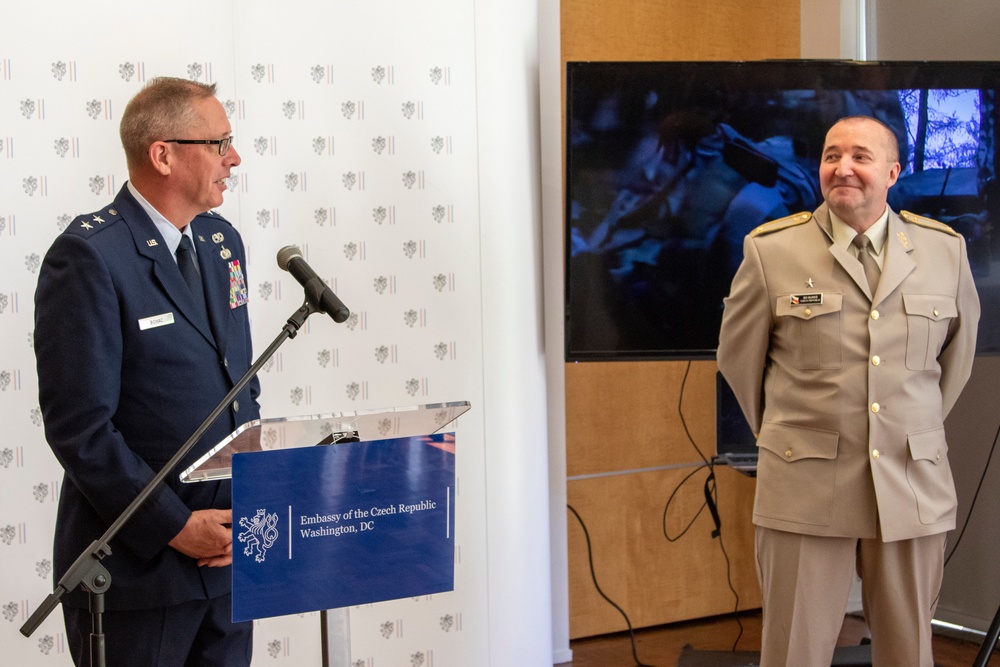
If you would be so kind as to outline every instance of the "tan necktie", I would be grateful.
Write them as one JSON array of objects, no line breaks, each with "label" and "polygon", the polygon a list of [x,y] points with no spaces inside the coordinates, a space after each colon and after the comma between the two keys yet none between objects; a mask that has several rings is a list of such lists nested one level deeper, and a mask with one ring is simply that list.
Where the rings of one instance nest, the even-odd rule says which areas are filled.
[{"label": "tan necktie", "polygon": [[880,275],[880,269],[877,262],[870,252],[869,248],[870,240],[865,233],[858,233],[851,242],[858,250],[858,259],[863,266],[868,284],[873,295],[876,290]]}]

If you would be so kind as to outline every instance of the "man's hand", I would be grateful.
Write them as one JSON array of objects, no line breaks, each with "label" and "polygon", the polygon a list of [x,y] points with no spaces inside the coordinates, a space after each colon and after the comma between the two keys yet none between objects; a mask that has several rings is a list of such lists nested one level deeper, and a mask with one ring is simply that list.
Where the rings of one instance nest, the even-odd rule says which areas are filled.
[{"label": "man's hand", "polygon": [[231,528],[232,510],[208,509],[194,511],[181,531],[169,542],[169,546],[186,555],[197,560],[199,566],[221,567],[232,563],[232,533]]}]

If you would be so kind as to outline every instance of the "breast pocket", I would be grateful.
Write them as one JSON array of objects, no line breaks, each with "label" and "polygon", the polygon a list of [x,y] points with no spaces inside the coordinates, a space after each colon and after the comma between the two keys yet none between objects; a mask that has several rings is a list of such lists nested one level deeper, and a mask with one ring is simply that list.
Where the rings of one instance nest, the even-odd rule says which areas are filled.
[{"label": "breast pocket", "polygon": [[779,296],[776,305],[776,314],[781,324],[788,327],[788,334],[794,349],[794,356],[797,368],[805,370],[832,370],[842,368],[841,324],[842,294],[828,293],[823,295],[823,302],[819,304],[809,304],[793,303],[795,296],[790,294]]},{"label": "breast pocket", "polygon": [[903,303],[907,320],[906,367],[911,370],[930,370],[934,368],[939,354],[946,339],[951,322],[957,315],[957,306],[953,297],[949,295],[921,294],[909,294],[903,293]]}]

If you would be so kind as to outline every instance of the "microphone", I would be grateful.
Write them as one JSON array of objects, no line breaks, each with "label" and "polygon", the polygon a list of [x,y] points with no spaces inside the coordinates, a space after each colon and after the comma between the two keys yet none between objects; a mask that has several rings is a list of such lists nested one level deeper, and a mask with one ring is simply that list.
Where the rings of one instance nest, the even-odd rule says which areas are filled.
[{"label": "microphone", "polygon": [[279,268],[288,272],[304,287],[307,299],[310,304],[329,315],[336,323],[342,323],[349,317],[350,311],[336,295],[305,261],[299,248],[291,245],[283,248],[277,253],[277,261]]}]

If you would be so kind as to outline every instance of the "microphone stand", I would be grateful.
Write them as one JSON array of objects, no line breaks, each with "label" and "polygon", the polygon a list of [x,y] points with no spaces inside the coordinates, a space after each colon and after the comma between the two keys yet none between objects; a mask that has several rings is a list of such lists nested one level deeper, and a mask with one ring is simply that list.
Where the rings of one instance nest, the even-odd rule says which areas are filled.
[{"label": "microphone stand", "polygon": [[177,465],[189,452],[223,411],[227,409],[239,393],[256,375],[264,364],[285,341],[295,337],[309,315],[321,311],[313,303],[311,292],[307,291],[306,301],[287,321],[282,331],[177,452],[150,481],[100,538],[91,543],[60,579],[55,589],[31,615],[20,629],[21,634],[28,638],[54,609],[65,593],[79,587],[88,592],[92,624],[90,639],[90,667],[106,667],[105,640],[103,629],[104,595],[111,586],[111,575],[101,563],[102,559],[111,554],[109,543],[147,500]]},{"label": "microphone stand", "polygon": [[973,664],[973,667],[986,667],[990,661],[990,657],[997,645],[1000,634],[1000,604],[998,608],[979,652]]}]

